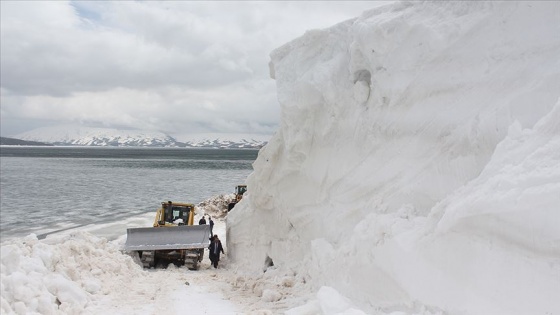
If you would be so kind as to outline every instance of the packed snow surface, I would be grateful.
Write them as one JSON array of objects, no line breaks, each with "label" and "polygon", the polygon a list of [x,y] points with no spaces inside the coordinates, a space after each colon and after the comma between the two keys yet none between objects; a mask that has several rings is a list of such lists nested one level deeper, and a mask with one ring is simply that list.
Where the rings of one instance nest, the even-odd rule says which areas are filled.
[{"label": "packed snow surface", "polygon": [[212,269],[206,256],[200,271],[174,267],[143,270],[137,257],[122,252],[126,228],[150,226],[154,213],[105,226],[93,225],[48,236],[40,241],[33,234],[23,239],[4,240],[0,252],[0,310],[2,314],[290,314],[388,314],[392,315],[481,314],[560,314],[560,144],[560,2],[430,2],[401,2],[374,10],[325,30],[314,30],[272,52],[271,75],[276,79],[282,114],[281,128],[261,151],[247,182],[249,190],[224,221],[224,196],[201,204],[196,220],[204,213],[215,216],[215,233],[228,242],[219,269]]},{"label": "packed snow surface", "polygon": [[[289,314],[354,313],[357,309],[372,315],[395,312],[399,314],[560,314],[560,58],[560,2],[502,2],[403,2],[376,9],[326,30],[313,30],[271,53],[270,75],[276,79],[282,118],[280,130],[260,152],[248,181],[249,193],[228,217],[228,246],[235,264],[247,273],[265,269],[272,262],[275,268],[302,277],[317,293],[317,298],[291,310]],[[334,302],[337,294],[340,301],[325,308],[316,301],[322,295]]]}]

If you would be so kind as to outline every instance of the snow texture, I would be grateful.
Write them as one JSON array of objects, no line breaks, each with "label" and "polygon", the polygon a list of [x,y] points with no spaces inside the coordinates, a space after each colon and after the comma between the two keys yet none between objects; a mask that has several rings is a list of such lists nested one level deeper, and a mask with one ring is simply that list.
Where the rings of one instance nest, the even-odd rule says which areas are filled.
[{"label": "snow texture", "polygon": [[[370,314],[400,312],[407,314],[560,314],[560,187],[560,3],[556,2],[403,2],[379,8],[325,30],[313,30],[271,53],[271,75],[276,81],[282,117],[280,130],[260,152],[248,181],[249,193],[228,217],[228,246],[239,272],[260,272],[272,261],[275,269],[299,275],[319,294],[303,306],[291,310],[288,314],[351,313],[356,308]],[[332,289],[343,297],[334,299]]]}]

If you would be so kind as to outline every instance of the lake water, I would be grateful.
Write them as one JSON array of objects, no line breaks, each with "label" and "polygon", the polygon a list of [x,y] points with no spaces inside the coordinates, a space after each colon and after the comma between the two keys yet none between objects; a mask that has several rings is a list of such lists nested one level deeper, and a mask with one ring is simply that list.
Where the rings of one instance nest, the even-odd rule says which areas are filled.
[{"label": "lake water", "polygon": [[258,150],[160,148],[44,147],[4,147],[0,147],[0,238],[23,236],[33,233],[39,234],[45,230],[59,229],[89,224],[105,223],[148,212],[155,213],[160,203],[168,200],[195,204],[217,195],[233,193],[236,185],[245,183],[246,178],[252,171],[252,165],[258,154]]}]

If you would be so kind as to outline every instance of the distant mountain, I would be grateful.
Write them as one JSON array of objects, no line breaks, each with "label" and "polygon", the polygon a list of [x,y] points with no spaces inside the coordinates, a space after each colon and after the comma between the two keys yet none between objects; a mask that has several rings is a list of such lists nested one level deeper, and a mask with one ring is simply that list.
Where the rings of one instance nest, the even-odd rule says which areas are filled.
[{"label": "distant mountain", "polygon": [[4,145],[25,146],[52,146],[52,144],[45,143],[41,142],[32,141],[28,141],[17,139],[4,137],[0,137],[0,145]]},{"label": "distant mountain", "polygon": [[269,135],[247,134],[222,134],[210,133],[208,134],[199,134],[177,135],[176,139],[186,147],[199,148],[246,148],[259,149],[266,144],[271,136]]},{"label": "distant mountain", "polygon": [[161,132],[157,132],[134,130],[124,130],[105,128],[96,128],[71,125],[65,125],[61,126],[40,128],[19,134],[13,137],[24,140],[46,142],[62,146],[138,146],[149,147],[175,147],[179,146],[173,138]]},{"label": "distant mountain", "polygon": [[266,144],[269,136],[251,135],[206,134],[192,135],[184,135],[180,136],[183,141],[179,141],[175,138],[162,132],[153,131],[131,130],[126,130],[106,128],[96,128],[73,125],[66,125],[62,126],[39,128],[13,136],[15,138],[27,141],[43,142],[61,146],[112,146],[135,147],[179,147],[202,148],[260,148]]}]

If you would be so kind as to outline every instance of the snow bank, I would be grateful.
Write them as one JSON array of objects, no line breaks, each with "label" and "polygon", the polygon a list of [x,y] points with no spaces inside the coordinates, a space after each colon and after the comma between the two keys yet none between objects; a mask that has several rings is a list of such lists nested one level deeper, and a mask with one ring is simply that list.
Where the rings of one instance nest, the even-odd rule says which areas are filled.
[{"label": "snow bank", "polygon": [[228,205],[235,200],[235,194],[226,194],[218,195],[203,201],[198,204],[197,205],[198,216],[203,216],[208,215],[214,218],[218,218],[222,219],[226,217],[228,213]]},{"label": "snow bank", "polygon": [[306,303],[289,311],[295,314],[329,313],[320,296],[340,294],[339,314],[360,309],[368,313],[423,314],[559,314],[560,303],[555,296],[560,290],[560,76],[560,4],[556,2],[403,2],[379,8],[325,30],[313,30],[271,53],[271,76],[276,79],[282,114],[281,129],[260,152],[248,182],[249,192],[228,216],[228,249],[240,272],[262,272],[270,265],[296,276],[320,293]]},{"label": "snow bank", "polygon": [[143,269],[129,256],[122,254],[115,245],[109,243],[104,239],[95,237],[85,232],[78,233],[57,237],[50,237],[42,241],[31,235],[22,240],[16,240],[2,243],[1,252],[1,295],[2,299],[1,308],[3,314],[26,314],[30,313],[51,314],[82,314],[87,305],[94,299],[114,291],[141,274]]}]

